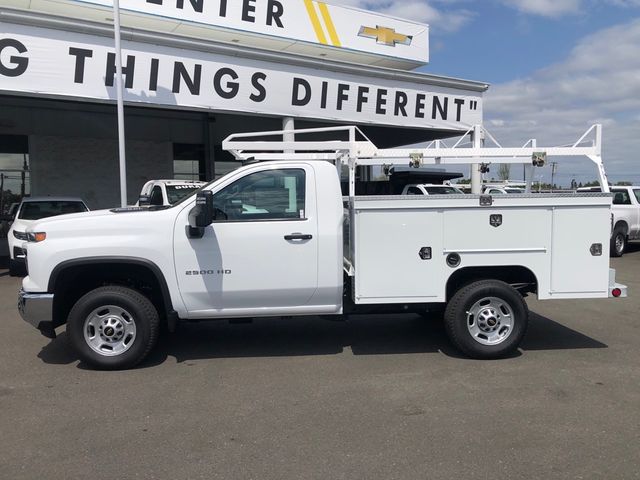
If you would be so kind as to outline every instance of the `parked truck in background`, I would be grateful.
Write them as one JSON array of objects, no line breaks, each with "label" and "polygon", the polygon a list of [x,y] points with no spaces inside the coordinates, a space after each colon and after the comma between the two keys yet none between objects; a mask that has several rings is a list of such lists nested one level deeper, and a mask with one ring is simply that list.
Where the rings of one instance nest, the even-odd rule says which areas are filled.
[{"label": "parked truck in background", "polygon": [[488,195],[493,195],[514,194],[524,194],[526,189],[516,187],[494,186],[485,186],[484,189],[484,193]]},{"label": "parked truck in background", "polygon": [[75,197],[25,197],[14,210],[7,238],[9,254],[9,272],[11,276],[25,275],[25,253],[22,245],[27,241],[27,228],[40,220],[56,216],[89,211],[88,207],[82,199]]},{"label": "parked truck in background", "polygon": [[137,206],[152,206],[171,205],[176,203],[185,197],[190,195],[207,183],[202,181],[180,180],[172,179],[174,180],[150,180],[142,187]]},{"label": "parked truck in background", "polygon": [[400,195],[446,195],[457,194],[462,195],[465,193],[455,186],[440,184],[409,184],[411,185],[406,185]]},{"label": "parked truck in background", "polygon": [[[143,359],[156,343],[161,322],[173,330],[178,322],[243,318],[397,312],[421,312],[445,306],[445,328],[453,344],[473,358],[499,358],[516,350],[526,331],[530,314],[523,297],[534,293],[540,299],[590,299],[626,296],[626,287],[616,284],[608,259],[611,196],[607,194],[487,196],[354,196],[356,167],[395,155],[390,161],[406,162],[405,151],[376,151],[368,142],[278,142],[264,155],[250,153],[245,137],[227,139],[225,146],[241,159],[251,156],[252,162],[170,206],[153,206],[148,209],[116,209],[62,217],[38,223],[29,230],[27,253],[29,271],[19,295],[21,316],[47,336],[55,337],[54,329],[66,323],[70,343],[82,360],[99,369],[129,368]],[[340,174],[342,165],[349,166],[349,194],[347,215],[344,210]],[[422,151],[422,161],[415,152],[409,156],[417,165],[427,158]],[[441,162],[447,152],[434,154]],[[451,155],[477,155],[476,151]]]},{"label": "parked truck in background", "polygon": [[[629,241],[633,241],[640,240],[640,186],[611,186],[610,189],[613,196],[612,203],[612,230],[610,242],[611,257],[621,257],[626,253]],[[601,187],[587,187],[578,189],[579,192],[601,192]]]}]

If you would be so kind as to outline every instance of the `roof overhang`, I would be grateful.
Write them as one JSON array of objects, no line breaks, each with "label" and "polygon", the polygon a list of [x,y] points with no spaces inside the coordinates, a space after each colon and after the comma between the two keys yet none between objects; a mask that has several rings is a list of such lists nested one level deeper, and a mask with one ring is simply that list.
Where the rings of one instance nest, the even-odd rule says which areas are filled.
[{"label": "roof overhang", "polygon": [[[135,68],[128,72],[124,101],[131,104],[207,110],[220,113],[287,116],[313,121],[368,125],[373,128],[396,127],[399,131],[430,130],[440,137],[466,131],[473,125],[482,123],[482,94],[489,86],[485,83],[334,61],[320,60],[311,57],[188,38],[175,35],[128,28],[122,30],[124,62],[130,61]],[[109,103],[115,99],[112,28],[102,24],[0,8],[0,23],[4,38],[13,40],[10,44],[4,43],[5,52],[0,52],[0,62],[14,73],[1,79],[0,93]]]},{"label": "roof overhang", "polygon": [[[341,5],[311,0],[267,0],[259,2],[255,0],[120,0],[122,27],[178,35],[189,38],[239,44],[269,50],[316,56],[333,60],[410,70],[427,64],[429,60],[429,25]],[[3,6],[36,13],[42,13],[109,25],[113,25],[113,0],[3,0]]]}]

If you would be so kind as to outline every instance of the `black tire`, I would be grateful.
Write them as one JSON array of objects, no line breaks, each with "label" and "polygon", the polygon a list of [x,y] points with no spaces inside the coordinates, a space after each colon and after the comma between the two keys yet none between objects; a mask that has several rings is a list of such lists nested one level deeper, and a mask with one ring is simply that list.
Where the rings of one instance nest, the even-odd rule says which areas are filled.
[{"label": "black tire", "polygon": [[[136,291],[129,288],[118,286],[107,286],[98,288],[89,292],[79,299],[73,307],[68,317],[67,330],[71,345],[83,361],[95,368],[103,370],[112,370],[125,369],[133,367],[143,360],[153,348],[157,342],[159,331],[159,316],[157,310],[148,298]],[[109,354],[105,347],[102,354],[90,346],[90,341],[85,338],[85,328],[89,336],[92,332],[94,339],[98,334],[92,326],[87,324],[89,317],[98,318],[100,314],[99,308],[104,307],[105,311],[109,311],[109,306],[117,307],[125,312],[122,316],[135,325],[135,333],[132,337],[131,344],[124,346],[126,350],[119,354]],[[108,348],[110,342],[106,341],[101,342]],[[99,332],[101,338],[103,332]],[[98,311],[96,315],[91,314]]]},{"label": "black tire", "polygon": [[610,248],[610,256],[615,258],[623,256],[627,249],[627,236],[624,230],[620,227],[616,227],[611,237]]},{"label": "black tire", "polygon": [[[454,294],[446,307],[444,320],[447,333],[453,344],[462,352],[472,358],[481,359],[493,359],[505,357],[516,351],[526,332],[529,319],[529,310],[521,294],[507,283],[495,280],[482,280],[463,287]],[[488,342],[492,340],[492,336],[498,337],[495,344],[486,344],[480,342]],[[477,316],[472,315],[473,308],[480,309]],[[480,325],[493,331],[485,334]],[[480,333],[472,334],[471,328],[477,329]],[[510,327],[504,323],[508,317]],[[483,305],[488,299],[496,299]],[[492,316],[487,312],[498,312]],[[500,335],[504,335],[504,339],[500,340]]]}]

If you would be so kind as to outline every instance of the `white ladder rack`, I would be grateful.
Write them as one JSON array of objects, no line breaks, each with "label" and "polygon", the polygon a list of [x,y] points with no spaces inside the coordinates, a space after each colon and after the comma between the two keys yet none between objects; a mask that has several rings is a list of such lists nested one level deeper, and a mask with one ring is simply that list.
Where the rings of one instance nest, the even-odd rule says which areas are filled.
[{"label": "white ladder rack", "polygon": [[[602,191],[609,193],[609,186],[602,159],[602,124],[592,125],[575,143],[563,146],[539,147],[536,140],[529,140],[522,148],[503,148],[483,126],[478,125],[468,130],[456,144],[451,147],[444,146],[444,141],[436,140],[421,148],[402,148],[378,149],[357,126],[348,126],[232,134],[223,141],[223,148],[233,154],[236,159],[246,161],[320,160],[334,162],[337,167],[349,165],[350,179],[350,198],[355,194],[355,167],[360,166],[409,166],[417,168],[429,165],[459,165],[524,164],[530,167],[526,189],[530,192],[533,166],[543,166],[549,157],[587,157],[597,166]],[[284,139],[303,136],[310,134],[348,136],[347,140],[308,141]],[[468,147],[461,144],[467,135],[491,141],[494,146]],[[273,136],[275,140],[266,140]]]}]

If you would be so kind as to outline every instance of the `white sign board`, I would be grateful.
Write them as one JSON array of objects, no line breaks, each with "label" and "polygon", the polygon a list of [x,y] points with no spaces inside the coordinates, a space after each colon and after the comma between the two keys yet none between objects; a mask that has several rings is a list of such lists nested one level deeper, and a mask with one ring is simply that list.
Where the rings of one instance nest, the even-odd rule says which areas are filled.
[{"label": "white sign board", "polygon": [[[462,131],[482,122],[482,98],[480,93],[433,86],[420,83],[406,82],[257,60],[125,41],[123,45],[123,72],[126,76],[125,102],[202,108],[217,111],[250,113],[337,121],[343,124],[359,123]],[[115,56],[110,38],[0,22],[0,92],[19,92],[101,100],[115,100]]]},{"label": "white sign board", "polygon": [[[429,60],[429,29],[427,25],[386,16],[377,13],[311,0],[120,0],[120,7],[123,12],[135,12],[166,19],[173,19],[209,27],[259,34],[250,43],[261,47],[261,37],[282,38],[311,44],[320,45],[413,61],[419,64],[426,64]],[[95,5],[112,8],[112,0],[62,0],[62,3]],[[61,0],[56,0],[59,9]],[[71,6],[70,15],[74,14]]]}]

